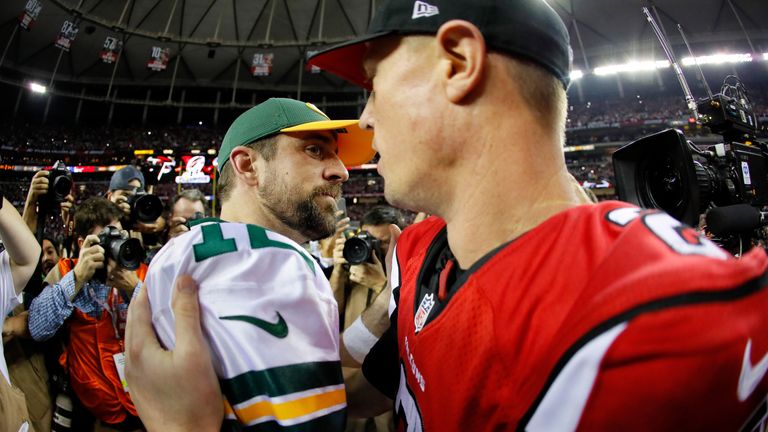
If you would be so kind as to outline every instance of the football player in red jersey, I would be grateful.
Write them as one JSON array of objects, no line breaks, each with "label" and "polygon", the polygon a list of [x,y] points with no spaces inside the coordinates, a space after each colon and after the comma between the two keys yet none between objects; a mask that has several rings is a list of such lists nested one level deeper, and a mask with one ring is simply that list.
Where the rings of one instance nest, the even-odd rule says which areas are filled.
[{"label": "football player in red jersey", "polygon": [[[393,291],[392,324],[363,360],[362,372],[348,388],[349,412],[353,415],[359,393],[380,394],[394,401],[399,428],[410,431],[497,430],[565,431],[574,430],[761,430],[766,420],[768,387],[768,291],[765,276],[768,260],[763,250],[753,250],[737,260],[667,215],[618,202],[585,204],[573,190],[562,152],[571,51],[566,28],[556,13],[541,0],[389,0],[382,3],[366,36],[318,54],[309,62],[372,91],[360,123],[373,131],[389,203],[437,215],[406,230],[398,240],[390,281]],[[173,404],[192,404],[179,412],[194,414],[194,394]],[[374,403],[357,403],[374,415]]]}]

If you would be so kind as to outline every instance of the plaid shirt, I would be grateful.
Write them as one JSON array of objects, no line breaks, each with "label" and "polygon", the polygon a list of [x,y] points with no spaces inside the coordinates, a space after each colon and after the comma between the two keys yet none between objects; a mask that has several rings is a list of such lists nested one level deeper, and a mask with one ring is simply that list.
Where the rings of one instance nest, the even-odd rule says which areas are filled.
[{"label": "plaid shirt", "polygon": [[[98,281],[89,280],[79,292],[75,295],[75,284],[74,271],[70,271],[56,284],[47,286],[32,302],[29,309],[29,318],[28,325],[31,336],[38,341],[43,341],[52,337],[72,313],[75,308],[93,318],[99,318],[102,314],[107,303],[110,291],[110,287]],[[128,303],[119,303],[118,308],[123,311],[128,308]],[[138,294],[140,282],[134,290],[133,296]]]}]

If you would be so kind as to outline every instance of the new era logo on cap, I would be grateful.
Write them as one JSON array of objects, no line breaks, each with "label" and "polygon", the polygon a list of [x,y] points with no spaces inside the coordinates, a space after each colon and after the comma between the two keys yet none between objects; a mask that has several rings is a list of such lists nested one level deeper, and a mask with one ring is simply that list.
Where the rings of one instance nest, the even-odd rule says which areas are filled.
[{"label": "new era logo on cap", "polygon": [[412,19],[416,19],[422,17],[428,17],[438,15],[439,11],[438,7],[429,4],[421,1],[416,1],[414,4]]}]

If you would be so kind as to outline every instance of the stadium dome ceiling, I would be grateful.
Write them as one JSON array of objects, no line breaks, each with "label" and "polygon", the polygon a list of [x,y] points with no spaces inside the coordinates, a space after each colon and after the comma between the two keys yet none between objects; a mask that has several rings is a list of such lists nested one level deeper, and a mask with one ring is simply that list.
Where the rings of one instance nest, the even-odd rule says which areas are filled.
[{"label": "stadium dome ceiling", "polygon": [[[34,77],[47,82],[55,72],[55,81],[144,86],[188,86],[260,89],[294,91],[300,83],[305,91],[341,92],[358,90],[334,77],[323,73],[300,73],[307,52],[364,33],[378,0],[38,0],[43,9],[29,32],[19,28],[19,20],[29,0],[3,0],[0,9],[0,47],[3,51],[1,76]],[[658,0],[654,3],[638,0],[547,0],[568,25],[573,45],[575,66],[583,70],[628,59],[664,59],[659,45],[641,12],[641,6],[654,6],[678,54],[684,55],[682,41],[676,29],[677,22],[683,26],[698,55],[710,54],[714,51],[768,53],[768,0]],[[78,21],[80,29],[68,53],[53,46],[65,20]],[[99,56],[106,38],[111,36],[125,41],[120,60],[112,64],[104,63]],[[270,76],[252,77],[250,67],[255,53],[274,53],[273,68]],[[153,47],[170,48],[170,59],[164,71],[149,71],[147,65]]]}]

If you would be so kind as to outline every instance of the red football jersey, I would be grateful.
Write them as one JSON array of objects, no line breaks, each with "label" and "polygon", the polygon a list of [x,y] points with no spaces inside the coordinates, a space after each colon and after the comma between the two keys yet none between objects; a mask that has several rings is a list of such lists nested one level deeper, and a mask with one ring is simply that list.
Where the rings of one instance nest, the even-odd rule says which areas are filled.
[{"label": "red football jersey", "polygon": [[[398,242],[392,280],[397,300],[396,333],[401,375],[394,403],[400,428],[409,431],[478,431],[515,429],[537,431],[596,430],[648,431],[679,430],[758,430],[765,421],[768,390],[768,292],[765,274],[768,263],[765,252],[756,248],[738,260],[664,213],[644,210],[616,201],[574,208],[555,215],[526,234],[494,250],[456,278],[446,295],[437,295],[435,281],[448,247],[444,221],[433,217],[404,231]],[[374,363],[378,345],[366,359],[366,378],[372,375],[369,363]]]}]

